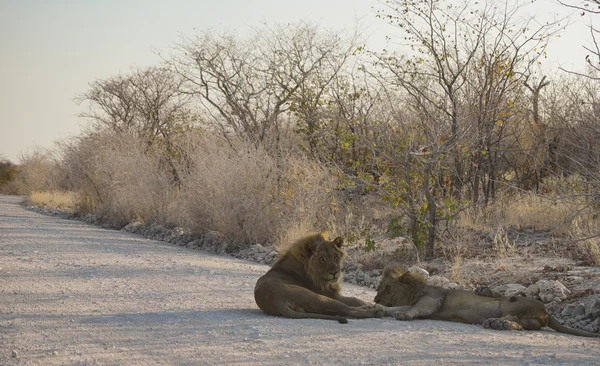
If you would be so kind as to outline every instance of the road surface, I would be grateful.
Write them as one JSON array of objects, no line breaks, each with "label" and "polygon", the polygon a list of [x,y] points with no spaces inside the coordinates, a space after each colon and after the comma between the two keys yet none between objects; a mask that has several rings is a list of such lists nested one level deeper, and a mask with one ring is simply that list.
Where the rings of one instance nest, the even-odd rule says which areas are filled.
[{"label": "road surface", "polygon": [[[559,334],[550,330],[523,332],[503,332],[484,329],[480,326],[428,320],[401,322],[392,318],[351,320],[346,324],[322,320],[295,320],[272,317],[263,314],[254,303],[253,290],[256,280],[267,270],[266,266],[146,239],[133,234],[105,229],[75,221],[46,216],[24,209],[18,197],[0,196],[0,365],[50,365],[139,364],[211,365],[224,364],[249,365],[299,365],[310,364],[377,365],[520,364],[529,365],[600,364],[600,340]],[[365,288],[347,285],[343,293],[370,300],[375,292]]]}]

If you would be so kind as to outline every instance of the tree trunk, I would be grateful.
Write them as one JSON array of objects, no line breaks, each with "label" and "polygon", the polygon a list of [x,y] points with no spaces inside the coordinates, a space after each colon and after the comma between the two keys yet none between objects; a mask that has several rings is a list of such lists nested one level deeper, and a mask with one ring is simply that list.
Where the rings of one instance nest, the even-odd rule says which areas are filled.
[{"label": "tree trunk", "polygon": [[426,259],[430,260],[431,259],[435,258],[435,250],[437,215],[437,206],[434,198],[431,192],[429,183],[431,176],[432,161],[427,166],[424,173],[424,192],[427,200],[429,219],[428,238],[426,246]]}]

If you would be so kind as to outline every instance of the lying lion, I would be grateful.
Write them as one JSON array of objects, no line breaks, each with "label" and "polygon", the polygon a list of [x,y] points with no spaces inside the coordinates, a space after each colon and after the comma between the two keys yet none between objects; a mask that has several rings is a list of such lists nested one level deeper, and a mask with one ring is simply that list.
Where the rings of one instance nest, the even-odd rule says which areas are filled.
[{"label": "lying lion", "polygon": [[537,330],[547,325],[558,332],[587,337],[600,337],[600,334],[592,333],[563,326],[547,312],[543,303],[535,299],[519,296],[506,297],[492,292],[486,287],[479,289],[478,293],[468,291],[444,289],[440,287],[427,285],[424,279],[420,275],[404,271],[401,267],[393,265],[386,267],[374,301],[386,307],[385,316],[394,316],[399,320],[411,320],[416,318],[442,320],[473,324],[481,324],[486,328],[490,328],[498,330]]},{"label": "lying lion", "polygon": [[258,280],[254,292],[255,300],[260,309],[271,315],[292,318],[310,318],[336,320],[342,323],[348,323],[346,317],[360,318],[383,317],[383,307],[375,304],[370,305],[358,298],[340,296],[341,280],[342,275],[341,266],[345,254],[342,249],[343,239],[339,237],[329,242],[323,234],[313,234],[294,243],[287,252],[282,255],[269,271]]}]

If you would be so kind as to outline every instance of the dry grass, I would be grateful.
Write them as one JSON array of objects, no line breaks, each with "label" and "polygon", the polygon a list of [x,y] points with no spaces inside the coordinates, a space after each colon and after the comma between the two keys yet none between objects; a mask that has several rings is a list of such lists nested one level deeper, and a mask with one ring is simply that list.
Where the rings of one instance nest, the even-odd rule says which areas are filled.
[{"label": "dry grass", "polygon": [[583,240],[576,243],[577,249],[580,253],[581,258],[584,258],[584,263],[588,265],[596,266],[600,265],[600,239],[597,237]]},{"label": "dry grass", "polygon": [[499,227],[496,231],[493,237],[492,241],[493,247],[495,251],[498,258],[502,258],[511,257],[516,255],[516,245],[510,241],[506,232],[503,227]]},{"label": "dry grass", "polygon": [[588,231],[598,227],[600,223],[593,211],[586,197],[577,195],[562,197],[557,197],[550,195],[543,196],[532,193],[527,194],[507,195],[500,197],[489,207],[475,209],[460,216],[459,226],[480,230],[495,230],[499,227],[506,227],[527,228],[539,231],[545,231],[558,235],[576,235],[582,232],[584,227]]},{"label": "dry grass", "polygon": [[461,284],[461,283],[465,283],[465,279],[463,273],[463,269],[462,265],[463,259],[458,253],[454,258],[450,271],[449,279],[454,282]]},{"label": "dry grass", "polygon": [[504,213],[505,221],[505,225],[521,227],[530,227],[537,230],[550,231],[556,234],[567,234],[574,216],[580,207],[581,202],[575,202],[564,200],[562,201],[550,199],[532,194],[528,194],[520,197],[508,204]]},{"label": "dry grass", "polygon": [[48,192],[34,191],[28,197],[29,201],[33,204],[50,208],[63,209],[67,209],[71,210],[75,208],[78,203],[78,195],[73,192],[66,192],[52,191]]}]

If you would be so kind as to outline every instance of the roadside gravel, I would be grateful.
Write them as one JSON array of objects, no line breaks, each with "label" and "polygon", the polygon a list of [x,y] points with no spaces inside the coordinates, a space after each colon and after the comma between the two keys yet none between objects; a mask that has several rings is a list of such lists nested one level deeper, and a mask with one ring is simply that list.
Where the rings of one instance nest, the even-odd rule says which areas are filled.
[{"label": "roadside gravel", "polygon": [[[30,365],[159,364],[194,365],[235,364],[241,365],[322,364],[392,364],[415,365],[456,364],[524,364],[531,365],[600,364],[600,340],[558,334],[550,330],[526,332],[498,332],[471,325],[436,321],[399,322],[391,318],[354,320],[345,325],[323,320],[292,320],[266,316],[256,306],[252,295],[255,282],[269,268],[263,265],[148,239],[130,233],[104,229],[80,222],[42,215],[22,208],[19,197],[0,196],[0,365]],[[343,293],[369,300],[374,297],[374,290],[347,284]]]}]

